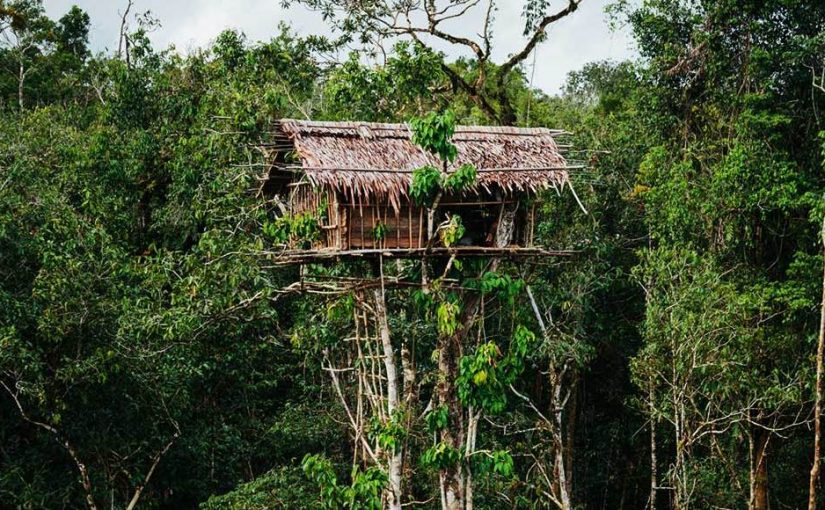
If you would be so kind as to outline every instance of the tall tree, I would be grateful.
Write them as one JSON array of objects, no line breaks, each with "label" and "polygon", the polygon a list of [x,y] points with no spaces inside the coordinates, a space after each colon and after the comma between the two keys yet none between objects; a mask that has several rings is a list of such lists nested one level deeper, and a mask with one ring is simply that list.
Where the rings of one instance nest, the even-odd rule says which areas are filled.
[{"label": "tall tree", "polygon": [[[409,39],[433,52],[436,42],[469,52],[474,66],[473,74],[462,73],[443,61],[441,65],[443,72],[447,74],[455,90],[467,94],[486,115],[503,125],[515,125],[517,121],[516,108],[509,83],[518,67],[545,38],[549,27],[577,10],[581,0],[569,0],[563,8],[551,10],[550,3],[544,0],[528,0],[523,7],[525,41],[522,46],[503,62],[497,64],[492,61],[494,16],[498,6],[495,0],[464,0],[454,1],[420,0],[399,2],[382,0],[349,2],[343,5],[333,0],[284,0],[285,7],[297,2],[319,11],[346,40],[356,39],[363,44],[380,44],[399,37]],[[474,31],[457,30],[455,26],[467,20],[476,15],[481,22]]]},{"label": "tall tree", "polygon": [[[740,432],[747,442],[727,441],[728,453],[716,455],[729,465],[705,468],[729,472],[731,490],[725,492],[730,499],[747,498],[752,509],[766,508],[777,495],[771,493],[769,462],[783,445],[778,432],[792,430],[804,422],[798,416],[806,398],[792,390],[809,377],[809,369],[790,353],[805,349],[812,314],[787,296],[807,288],[812,243],[817,231],[807,219],[822,181],[818,167],[815,112],[822,108],[821,99],[811,94],[810,69],[822,48],[821,27],[825,14],[821,5],[774,2],[688,2],[651,0],[631,9],[629,18],[640,43],[640,51],[651,62],[646,74],[652,109],[646,124],[658,132],[660,146],[650,149],[640,169],[636,196],[644,205],[653,249],[643,265],[662,267],[674,258],[665,248],[687,249],[717,268],[718,282],[708,287],[708,294],[735,289],[729,300],[746,306],[738,314],[752,315],[739,337],[752,336],[753,341],[734,352],[720,348],[721,362],[741,363],[750,369],[740,380],[764,381],[762,391],[739,391],[744,400],[730,399],[736,381],[711,386],[701,400],[707,405],[719,398],[719,418],[736,418],[742,425],[723,428]],[[694,427],[680,413],[671,423],[674,433],[670,476],[681,508],[724,501],[708,484],[694,489],[681,483],[686,476],[695,476],[705,458],[685,436]],[[656,352],[666,360],[689,345],[724,345],[714,332],[693,329],[698,344],[686,341]],[[675,363],[657,393],[665,399],[665,390],[697,369],[692,363]],[[660,407],[655,416],[666,416],[684,396],[703,387],[698,383],[685,383],[667,406]],[[651,324],[645,343],[663,347],[665,326]],[[750,459],[747,477],[733,469],[735,457]],[[726,434],[716,434],[713,440],[702,442],[704,448],[718,448]],[[660,304],[649,302],[647,324]],[[666,326],[679,327],[686,320],[673,317]],[[641,364],[656,364],[652,358]]]}]

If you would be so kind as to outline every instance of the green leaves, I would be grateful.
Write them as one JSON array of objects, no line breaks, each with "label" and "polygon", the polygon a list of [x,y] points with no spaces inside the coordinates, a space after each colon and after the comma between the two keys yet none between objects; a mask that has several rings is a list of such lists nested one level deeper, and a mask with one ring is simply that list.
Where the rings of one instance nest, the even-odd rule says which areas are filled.
[{"label": "green leaves", "polygon": [[459,215],[452,215],[447,224],[439,229],[439,235],[442,243],[445,247],[449,247],[455,244],[464,236],[465,230]]},{"label": "green leaves", "polygon": [[401,41],[394,46],[388,56],[385,66],[375,66],[364,64],[363,52],[352,52],[342,64],[334,68],[324,82],[323,94],[325,99],[324,116],[332,119],[389,122],[404,118],[418,113],[433,101],[432,90],[444,81],[445,77],[441,66],[443,61],[442,56],[420,45]]},{"label": "green leaves", "polygon": [[395,452],[400,447],[403,440],[407,437],[408,433],[403,424],[406,420],[404,412],[396,412],[390,419],[382,423],[377,417],[373,417],[370,421],[370,425],[368,432],[370,439],[377,443],[384,451]]},{"label": "green leaves", "polygon": [[442,405],[427,413],[424,418],[430,432],[436,432],[445,429],[449,423],[449,411],[447,407]]},{"label": "green leaves", "polygon": [[423,466],[433,469],[443,470],[451,467],[457,464],[461,458],[461,453],[456,449],[444,442],[438,442],[423,452],[420,459]]},{"label": "green leaves", "polygon": [[264,233],[273,240],[276,244],[283,245],[293,248],[307,248],[321,235],[320,222],[318,216],[309,212],[296,215],[290,215],[278,217],[274,222],[265,222],[262,227]]},{"label": "green leaves", "polygon": [[441,192],[458,193],[472,187],[476,183],[477,172],[475,167],[470,164],[464,164],[451,173],[446,171],[448,164],[453,162],[457,155],[457,148],[451,141],[455,128],[455,121],[454,114],[448,110],[442,114],[432,112],[425,117],[411,119],[410,125],[413,132],[412,141],[424,149],[436,155],[442,160],[443,172],[430,165],[425,166],[414,170],[409,192],[412,199],[419,206],[431,207]]},{"label": "green leaves", "polygon": [[460,307],[458,303],[447,300],[438,304],[436,315],[437,321],[437,328],[439,335],[447,337],[454,335],[459,326],[458,319],[458,315],[460,311]]},{"label": "green leaves", "polygon": [[495,474],[507,478],[513,477],[514,473],[514,462],[512,457],[508,451],[504,450],[496,450],[491,452],[485,451],[477,452],[472,456],[474,472],[480,474]]},{"label": "green leaves", "polygon": [[510,275],[487,271],[483,274],[480,280],[470,282],[467,284],[477,288],[486,294],[493,294],[510,305],[514,304],[516,296],[523,292],[525,284],[523,280],[519,279],[513,279]]},{"label": "green leaves", "polygon": [[442,174],[439,170],[430,165],[418,168],[413,171],[411,184],[409,192],[411,197],[416,204],[420,206],[430,207],[440,191],[458,193],[471,188],[475,185],[477,174],[476,168],[470,164],[464,164],[455,171],[451,173]]},{"label": "green leaves", "polygon": [[387,225],[379,220],[375,225],[372,230],[372,236],[375,241],[379,242],[385,239],[388,229]]},{"label": "green leaves", "polygon": [[457,155],[457,147],[450,141],[455,131],[455,116],[451,110],[447,110],[443,113],[431,112],[424,117],[410,119],[410,127],[413,133],[412,138],[413,143],[436,155],[446,164],[453,162]]},{"label": "green leaves", "polygon": [[475,166],[471,164],[462,164],[458,169],[451,173],[447,174],[443,181],[442,186],[444,190],[453,193],[458,193],[474,186],[477,178],[477,171]]},{"label": "green leaves", "polygon": [[535,344],[535,335],[522,325],[518,325],[515,330],[505,357],[495,342],[487,342],[478,346],[474,353],[462,357],[459,361],[459,375],[456,381],[459,397],[464,404],[474,406],[492,414],[501,413],[506,408],[508,387],[515,382],[523,371],[528,350]]},{"label": "green leaves", "polygon": [[305,475],[318,485],[320,489],[320,501],[322,508],[333,510],[341,509],[360,510],[380,510],[382,506],[382,492],[387,483],[387,476],[379,469],[372,467],[362,472],[357,466],[353,468],[351,476],[352,481],[349,486],[340,485],[331,462],[323,456],[317,455],[306,455],[302,461],[302,465]]},{"label": "green leaves", "polygon": [[431,206],[441,187],[441,174],[439,170],[432,166],[429,165],[413,170],[410,191],[410,196],[417,205],[427,207]]}]

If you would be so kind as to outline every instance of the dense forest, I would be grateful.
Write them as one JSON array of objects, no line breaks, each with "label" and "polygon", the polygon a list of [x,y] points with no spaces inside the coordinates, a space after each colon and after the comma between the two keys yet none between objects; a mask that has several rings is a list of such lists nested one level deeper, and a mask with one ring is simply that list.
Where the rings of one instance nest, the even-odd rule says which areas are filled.
[{"label": "dense forest", "polygon": [[[577,14],[578,0],[527,0],[523,13],[525,46],[506,61],[494,61],[495,34],[486,23],[467,38],[446,30],[473,8],[492,16],[510,4],[475,0],[376,2],[288,1],[321,11],[334,36],[300,36],[281,25],[269,41],[250,41],[237,31],[223,31],[210,47],[185,54],[151,45],[150,34],[162,21],[125,2],[120,38],[109,53],[89,49],[90,16],[75,6],[59,19],[48,18],[40,0],[0,1],[0,509],[134,508],[228,510],[283,508],[591,508],[596,509],[825,508],[815,436],[821,409],[823,230],[825,182],[825,2],[813,0],[645,0],[610,4],[610,18],[632,31],[639,51],[635,61],[592,63],[569,75],[562,94],[550,96],[530,86],[532,50],[554,42],[549,28]],[[363,260],[289,267],[272,263],[285,231],[277,207],[258,194],[264,163],[258,146],[270,138],[273,120],[286,117],[437,125],[429,147],[448,156],[450,124],[540,126],[569,130],[572,150],[587,165],[570,176],[582,208],[568,191],[538,199],[536,236],[542,246],[573,251],[575,255],[523,263],[469,259],[434,268],[415,260],[382,265],[380,273],[398,281],[437,271],[427,285],[381,287],[381,301],[359,292],[302,292],[293,285],[307,272],[357,280],[376,270]],[[372,330],[404,361],[404,401],[387,404],[364,387],[389,379],[352,380],[372,357],[353,358],[353,338]],[[465,58],[449,59],[435,41],[468,50]],[[385,320],[374,323],[360,311],[384,306]]]}]

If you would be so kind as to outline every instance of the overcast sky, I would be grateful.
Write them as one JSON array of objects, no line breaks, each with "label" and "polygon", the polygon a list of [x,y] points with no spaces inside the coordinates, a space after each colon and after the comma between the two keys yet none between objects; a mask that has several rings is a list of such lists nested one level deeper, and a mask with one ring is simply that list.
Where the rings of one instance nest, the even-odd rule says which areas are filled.
[{"label": "overcast sky", "polygon": [[[282,8],[279,0],[135,0],[134,12],[151,11],[162,22],[162,27],[150,36],[157,47],[173,45],[182,53],[207,45],[225,28],[234,28],[244,32],[252,41],[269,39],[277,32],[278,22],[285,22],[299,34],[330,34],[328,29],[318,14],[297,6],[287,9]],[[620,60],[634,54],[633,42],[626,29],[611,31],[603,8],[611,0],[584,0],[576,13],[551,26],[548,39],[539,46],[536,55],[534,85],[551,94],[559,91],[568,72],[579,69],[588,62],[607,59]],[[121,13],[127,0],[43,0],[50,17],[58,18],[75,3],[90,14],[92,24],[90,38],[95,51],[116,48]],[[494,61],[500,61],[523,46],[522,0],[499,0],[494,27]],[[450,28],[471,35],[481,32],[482,12],[470,12],[459,25]],[[463,53],[445,48],[449,55],[455,57]],[[556,7],[563,5],[562,0],[549,2]],[[528,76],[532,63],[532,57],[527,62]]]}]

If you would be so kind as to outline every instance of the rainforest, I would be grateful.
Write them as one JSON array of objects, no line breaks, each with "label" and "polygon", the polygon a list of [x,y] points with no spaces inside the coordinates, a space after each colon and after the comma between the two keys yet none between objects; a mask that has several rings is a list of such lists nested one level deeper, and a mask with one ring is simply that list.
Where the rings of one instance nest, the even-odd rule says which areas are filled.
[{"label": "rainforest", "polygon": [[[631,33],[637,49],[632,59],[593,61],[567,75],[561,92],[551,94],[533,85],[534,70],[554,63],[534,58],[537,47],[554,45],[553,28],[575,18],[587,0],[288,0],[282,6],[320,12],[325,27],[312,35],[273,21],[270,38],[257,41],[229,28],[205,46],[184,51],[152,44],[152,31],[166,21],[125,0],[116,41],[104,50],[89,44],[95,20],[78,6],[51,17],[41,0],[0,0],[0,509],[161,509],[241,510],[288,509],[825,509],[822,479],[823,358],[825,354],[825,2],[812,0],[619,0],[604,3],[608,18]],[[344,203],[369,187],[393,190],[393,203],[360,233],[358,249],[335,253],[354,216],[368,201]],[[275,167],[309,175],[308,190],[337,189],[300,214],[287,202],[301,182],[275,178]],[[523,36],[518,51],[502,56],[493,22],[503,10],[519,11]],[[349,146],[322,169],[311,169],[307,156],[323,128]],[[429,162],[390,176],[358,174],[344,160],[393,166],[402,149]],[[497,175],[467,156],[475,151],[501,158]],[[542,151],[530,151],[531,136],[542,137]],[[475,217],[458,206],[472,196]],[[385,137],[388,150],[370,152]]]}]

